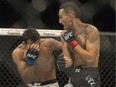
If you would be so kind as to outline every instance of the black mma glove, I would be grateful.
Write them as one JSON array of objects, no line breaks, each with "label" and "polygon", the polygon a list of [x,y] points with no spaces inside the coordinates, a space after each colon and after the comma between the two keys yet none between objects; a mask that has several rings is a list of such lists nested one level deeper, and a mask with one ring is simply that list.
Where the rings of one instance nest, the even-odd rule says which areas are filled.
[{"label": "black mma glove", "polygon": [[31,65],[33,65],[34,64],[36,59],[37,59],[39,55],[39,51],[38,50],[33,48],[29,48],[27,51],[26,56],[26,64]]},{"label": "black mma glove", "polygon": [[58,56],[57,65],[58,68],[61,72],[65,67],[65,61],[63,57],[63,56],[58,55],[60,56]]},{"label": "black mma glove", "polygon": [[68,30],[63,34],[65,35],[62,35],[63,39],[68,43],[71,48],[74,48],[78,43],[78,42],[73,32],[74,31]]}]

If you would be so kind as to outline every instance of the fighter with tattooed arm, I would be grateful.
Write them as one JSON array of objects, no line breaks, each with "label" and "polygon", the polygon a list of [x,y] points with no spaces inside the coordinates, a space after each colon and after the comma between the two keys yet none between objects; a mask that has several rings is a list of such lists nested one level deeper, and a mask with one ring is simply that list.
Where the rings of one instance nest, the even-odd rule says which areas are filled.
[{"label": "fighter with tattooed arm", "polygon": [[61,36],[62,37],[63,51],[65,62],[65,67],[73,67],[73,70],[70,77],[71,79],[70,83],[71,82],[73,86],[74,87],[100,87],[100,77],[98,67],[99,58],[100,46],[100,38],[98,29],[94,26],[90,24],[85,23],[80,20],[81,15],[79,7],[74,3],[72,2],[68,2],[61,4],[61,6],[59,8],[59,23],[61,23],[64,27],[64,29]]}]

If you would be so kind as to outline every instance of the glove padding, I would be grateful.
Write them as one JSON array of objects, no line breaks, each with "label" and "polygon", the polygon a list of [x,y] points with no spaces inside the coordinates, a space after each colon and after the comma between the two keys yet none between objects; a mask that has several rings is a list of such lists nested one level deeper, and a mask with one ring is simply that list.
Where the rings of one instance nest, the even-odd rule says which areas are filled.
[{"label": "glove padding", "polygon": [[63,57],[64,56],[60,56],[59,54],[57,62],[57,66],[60,71],[64,70],[65,66],[65,61]]},{"label": "glove padding", "polygon": [[68,43],[71,48],[74,48],[78,43],[78,42],[73,32],[74,31],[68,30],[63,34],[65,35],[62,35],[63,39]]},{"label": "glove padding", "polygon": [[39,55],[39,51],[38,50],[33,48],[29,48],[27,51],[26,56],[26,64],[31,65],[33,65],[34,64],[36,59],[37,59]]}]

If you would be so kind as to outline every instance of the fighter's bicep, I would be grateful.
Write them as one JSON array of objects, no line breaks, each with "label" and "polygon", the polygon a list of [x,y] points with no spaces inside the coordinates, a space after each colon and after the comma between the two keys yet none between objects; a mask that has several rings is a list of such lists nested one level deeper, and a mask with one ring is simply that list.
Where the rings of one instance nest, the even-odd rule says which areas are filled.
[{"label": "fighter's bicep", "polygon": [[99,42],[100,44],[99,37],[99,32],[96,30],[95,30],[88,36],[86,46],[86,50],[94,55],[98,54],[99,48]]},{"label": "fighter's bicep", "polygon": [[88,43],[86,46],[86,50],[94,56],[96,56],[98,53],[98,47],[93,43]]},{"label": "fighter's bicep", "polygon": [[22,52],[18,49],[17,49],[13,51],[12,54],[12,58],[18,68],[23,68],[21,69],[25,68],[26,64],[25,60],[24,60]]}]

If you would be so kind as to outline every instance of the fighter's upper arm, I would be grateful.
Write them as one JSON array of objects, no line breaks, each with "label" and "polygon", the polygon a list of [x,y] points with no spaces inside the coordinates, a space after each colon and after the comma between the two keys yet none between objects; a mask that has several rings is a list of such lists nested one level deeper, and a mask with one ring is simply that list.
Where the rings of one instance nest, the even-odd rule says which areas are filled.
[{"label": "fighter's upper arm", "polygon": [[89,33],[87,37],[86,50],[90,53],[95,57],[97,54],[98,56],[100,45],[99,31],[97,30],[98,29],[94,27],[90,27],[93,28],[91,32]]},{"label": "fighter's upper arm", "polygon": [[21,71],[25,69],[26,67],[25,59],[23,58],[23,54],[20,49],[21,48],[16,48],[12,53],[12,58],[16,65],[19,71]]}]

